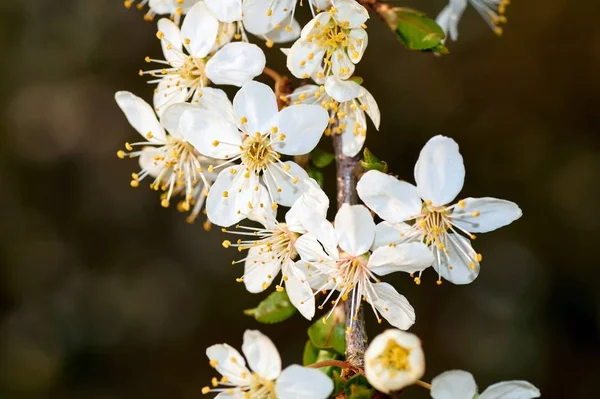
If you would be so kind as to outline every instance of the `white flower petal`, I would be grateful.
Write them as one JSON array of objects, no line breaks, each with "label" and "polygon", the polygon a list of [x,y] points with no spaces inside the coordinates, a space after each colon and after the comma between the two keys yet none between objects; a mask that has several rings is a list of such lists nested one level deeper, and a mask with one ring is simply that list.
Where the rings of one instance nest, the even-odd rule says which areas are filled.
[{"label": "white flower petal", "polygon": [[356,28],[351,30],[349,37],[348,55],[349,55],[351,61],[355,64],[361,61],[368,44],[368,36],[366,30],[362,28]]},{"label": "white flower petal", "polygon": [[453,139],[439,135],[430,139],[422,149],[418,160],[415,166],[414,174],[418,192],[420,196],[423,200],[430,200],[433,206],[440,206],[450,203],[458,194],[461,190],[463,186],[465,175],[465,170],[462,157],[457,144]]},{"label": "white flower petal", "polygon": [[379,108],[377,103],[375,99],[370,92],[363,87],[362,87],[362,94],[359,100],[362,105],[366,105],[368,107],[365,111],[372,121],[377,130],[379,130],[380,122],[381,117]]},{"label": "white flower petal", "polygon": [[224,118],[233,123],[235,123],[235,119],[233,110],[233,106],[227,95],[223,90],[210,87],[204,87],[196,91],[193,103],[201,107],[201,108],[222,114]]},{"label": "white flower petal", "polygon": [[290,301],[306,319],[310,320],[314,317],[315,311],[315,299],[310,284],[301,269],[297,268],[293,261],[291,261],[283,266],[283,274],[288,278],[285,281],[285,288],[289,297]]},{"label": "white flower petal", "polygon": [[302,183],[304,187],[302,195],[293,203],[290,209],[285,216],[287,226],[291,231],[303,233],[309,230],[306,226],[311,226],[320,221],[326,219],[327,211],[329,207],[329,198],[324,192],[315,180],[311,178],[307,178]]},{"label": "white flower petal", "polygon": [[177,24],[166,18],[161,18],[157,24],[158,30],[164,34],[164,38],[160,40],[165,60],[176,63],[182,61],[181,57],[182,47],[183,43],[182,43],[180,30]]},{"label": "white flower petal", "polygon": [[343,110],[349,114],[342,120],[345,127],[341,133],[342,145],[342,151],[345,156],[352,157],[358,154],[361,150],[366,139],[366,131],[367,125],[364,111],[359,108],[353,110],[349,107],[343,107]]},{"label": "white flower petal", "polygon": [[242,42],[233,42],[225,45],[207,62],[205,72],[207,77],[215,84],[241,86],[261,74],[265,67],[266,63],[266,59],[262,50],[254,44]]},{"label": "white flower petal", "polygon": [[182,87],[174,87],[171,83],[169,79],[161,79],[153,96],[153,103],[155,111],[160,118],[167,107],[174,104],[186,101],[188,91]]},{"label": "white flower petal", "polygon": [[351,80],[343,80],[336,76],[328,76],[325,82],[325,89],[328,95],[332,97],[335,100],[341,103],[349,101],[359,97],[361,94],[361,86],[355,82]]},{"label": "white flower petal", "polygon": [[281,372],[281,359],[276,347],[268,337],[256,330],[246,330],[243,337],[242,351],[247,359],[249,367],[261,377],[268,380],[274,380],[278,378]]},{"label": "white flower petal", "polygon": [[165,131],[158,121],[154,111],[151,106],[142,99],[129,92],[123,91],[115,93],[115,100],[125,115],[130,124],[138,133],[151,142],[164,142],[166,139]]},{"label": "white flower petal", "polygon": [[[459,227],[472,233],[483,233],[492,231],[509,224],[518,219],[522,216],[522,212],[516,203],[500,199],[487,197],[485,198],[467,198],[462,201],[454,209],[452,216],[452,222]],[[459,205],[464,204],[464,207]]]},{"label": "white flower petal", "polygon": [[367,252],[373,243],[375,235],[375,224],[371,215],[368,209],[361,205],[353,205],[343,204],[337,213],[335,219],[335,229],[339,247],[344,251],[354,256],[359,256]]},{"label": "white flower petal", "polygon": [[432,380],[431,395],[433,399],[473,399],[477,393],[477,386],[473,377],[470,373],[460,370],[450,370],[439,375]]},{"label": "white flower petal", "polygon": [[[300,24],[294,19],[293,19],[291,13],[281,24],[282,27],[273,29],[265,34],[264,36],[267,40],[271,40],[275,43],[283,43],[290,42],[296,40],[300,36],[301,28]],[[286,26],[290,26],[292,30],[285,29]]]},{"label": "white flower petal", "polygon": [[405,221],[421,213],[422,202],[417,194],[417,188],[411,184],[397,179],[389,175],[375,170],[371,170],[364,174],[359,181],[357,185],[357,191],[360,198],[363,202],[379,216],[386,221],[397,223]]},{"label": "white flower petal", "polygon": [[240,153],[240,146],[242,142],[240,133],[235,125],[228,121],[219,114],[199,108],[189,109],[181,115],[180,126],[182,135],[203,155],[218,159],[230,159]]},{"label": "white flower petal", "polygon": [[203,0],[211,11],[212,11],[219,21],[229,23],[236,21],[240,21],[242,18],[242,1],[238,0]]},{"label": "white flower petal", "polygon": [[240,390],[236,390],[232,393],[226,392],[220,392],[216,397],[215,395],[214,399],[246,399],[245,392],[239,391]]},{"label": "white flower petal", "polygon": [[[191,55],[198,58],[202,58],[206,57],[214,46],[219,29],[219,22],[202,0],[194,5],[187,14],[181,28],[181,35],[184,45]],[[189,40],[189,44],[185,44]]]},{"label": "white flower petal", "polygon": [[[319,28],[328,24],[331,18],[330,13],[326,12],[322,12],[318,14],[306,24],[303,26],[301,33],[301,39],[307,39],[310,34],[316,34],[321,29]],[[317,28],[314,27],[317,26]]]},{"label": "white flower petal", "polygon": [[295,248],[298,252],[302,260],[310,263],[315,262],[326,261],[331,260],[331,257],[324,251],[323,247],[317,239],[316,237],[310,234],[304,234],[296,240],[295,244]]},{"label": "white flower petal", "polygon": [[458,38],[458,24],[467,6],[467,0],[452,0],[440,13],[436,18],[436,22],[453,41],[456,41]]},{"label": "white flower petal", "polygon": [[[405,387],[413,384],[424,375],[425,367],[425,361],[420,339],[416,335],[396,329],[389,329],[375,337],[371,342],[365,353],[365,375],[371,385],[381,392],[388,393],[400,390]],[[390,347],[399,347],[408,351],[407,365],[407,369],[397,369],[392,367],[392,365],[382,362],[382,357],[385,359],[389,354]]]},{"label": "white flower petal", "polygon": [[[160,149],[156,147],[144,147],[139,158],[139,164],[141,169],[147,171],[150,176],[155,177],[159,176],[163,171],[165,167],[164,160],[160,160],[164,156],[164,152]],[[166,174],[163,178],[166,180],[170,177]]]},{"label": "white flower petal", "polygon": [[309,42],[302,39],[298,39],[289,50],[286,63],[287,67],[294,76],[298,78],[307,78],[314,74],[322,63],[325,52],[325,49],[319,47],[315,40]]},{"label": "white flower petal", "polygon": [[[271,31],[287,17],[291,14],[292,8],[296,0],[245,0],[243,3],[243,18],[244,28],[251,33],[259,36]],[[270,15],[267,14],[270,9]]]},{"label": "white flower petal", "polygon": [[[273,119],[278,112],[276,97],[272,89],[265,84],[253,81],[249,81],[238,91],[233,100],[234,113],[237,119],[236,121],[242,130],[251,135],[257,133],[265,134],[270,128],[270,125]],[[243,117],[247,122],[241,126],[240,121]]]},{"label": "white flower petal", "polygon": [[278,133],[273,134],[273,143],[272,147],[277,151],[286,155],[303,155],[309,153],[316,147],[329,123],[329,116],[327,111],[318,105],[299,104],[290,106],[279,112],[275,120],[275,124],[278,129]]},{"label": "white flower petal", "polygon": [[433,266],[443,278],[457,285],[469,284],[477,278],[480,270],[480,263],[474,259],[476,255],[468,239],[458,234],[449,234],[446,243],[447,256],[443,252],[438,256],[434,251],[434,262]]},{"label": "white flower petal", "polygon": [[244,284],[248,292],[253,293],[260,293],[267,289],[275,278],[279,273],[281,269],[281,259],[271,260],[272,253],[268,252],[266,247],[253,247],[249,249],[245,263],[244,278]]},{"label": "white flower petal", "polygon": [[416,240],[420,241],[421,234],[414,228],[412,226],[405,223],[394,223],[383,221],[376,226],[376,230],[375,239],[371,250],[373,250],[379,247],[391,244],[399,244]]},{"label": "white flower petal", "polygon": [[[243,171],[239,165],[229,167],[222,170],[211,187],[206,203],[207,216],[212,223],[224,227],[230,226],[238,222],[246,217],[246,213],[249,209],[248,204],[252,204],[258,206],[260,200],[258,190],[255,191],[255,187],[260,185],[257,177],[252,173],[249,178],[244,177]],[[236,172],[232,173],[235,168]]]},{"label": "white flower petal", "polygon": [[316,290],[329,290],[333,288],[333,282],[328,283],[329,279],[329,275],[321,271],[321,265],[311,263],[303,260],[298,260],[295,267],[303,272],[311,289]]},{"label": "white flower petal", "polygon": [[338,0],[334,2],[337,11],[334,15],[335,20],[341,25],[350,28],[354,28],[359,27],[369,19],[369,14],[367,10],[355,0]]},{"label": "white flower petal", "polygon": [[291,365],[282,372],[276,383],[275,388],[276,395],[278,399],[327,399],[333,390],[333,382],[323,373],[316,369],[308,368],[297,365]]},{"label": "white flower petal", "polygon": [[484,392],[479,395],[479,399],[531,399],[540,397],[541,395],[540,391],[532,384],[526,381],[506,381],[494,384],[488,387]]},{"label": "white flower petal", "polygon": [[368,261],[368,266],[371,271],[381,276],[398,271],[409,273],[414,273],[419,272],[432,265],[434,259],[432,254],[428,247],[422,243],[413,242],[409,243],[399,244],[395,246],[385,246],[375,249]]},{"label": "white flower petal", "polygon": [[305,186],[302,183],[308,176],[307,172],[293,161],[287,161],[283,164],[289,165],[289,170],[284,171],[281,166],[272,165],[267,166],[267,170],[263,175],[264,181],[272,196],[274,201],[281,205],[290,207],[302,194]]},{"label": "white flower petal", "polygon": [[351,61],[348,55],[344,49],[340,48],[333,52],[331,57],[332,65],[332,70],[335,75],[342,79],[346,79],[350,78],[353,74],[355,69],[355,65]]},{"label": "white flower petal", "polygon": [[193,111],[199,108],[194,105],[187,103],[183,102],[179,102],[171,105],[164,109],[161,115],[160,120],[161,125],[173,136],[179,138],[183,138],[183,134],[181,130],[181,126],[180,124],[182,116],[185,112],[189,110]]},{"label": "white flower petal", "polygon": [[372,286],[378,298],[372,305],[380,312],[381,316],[387,320],[391,325],[402,330],[408,330],[415,322],[416,317],[414,309],[403,295],[399,294],[394,287],[387,283],[377,283]]},{"label": "white flower petal", "polygon": [[[228,378],[230,382],[236,385],[245,385],[249,383],[251,374],[245,366],[245,361],[244,359],[237,350],[226,344],[217,344],[206,349],[206,354],[209,359],[216,364],[215,369],[223,376]],[[242,375],[246,375],[245,379]]]}]

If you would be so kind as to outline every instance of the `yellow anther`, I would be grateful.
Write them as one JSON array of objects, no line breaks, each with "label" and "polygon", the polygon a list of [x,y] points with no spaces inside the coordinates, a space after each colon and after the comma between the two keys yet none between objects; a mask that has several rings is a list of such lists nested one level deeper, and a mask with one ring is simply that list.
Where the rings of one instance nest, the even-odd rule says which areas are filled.
[{"label": "yellow anther", "polygon": [[239,277],[241,278],[236,278],[236,282],[241,283],[243,282],[243,278]]},{"label": "yellow anther", "polygon": [[191,39],[189,38],[185,38],[184,41],[185,44],[188,45],[191,43]]},{"label": "yellow anther", "polygon": [[217,387],[219,384],[218,378],[214,377],[211,379],[211,383],[213,387]]},{"label": "yellow anther", "polygon": [[278,208],[278,204],[274,202],[273,202],[271,206],[272,209],[275,210]]},{"label": "yellow anther", "polygon": [[225,248],[229,248],[231,245],[232,244],[231,241],[227,240],[225,240],[222,242],[222,246]]},{"label": "yellow anther", "polygon": [[284,164],[282,167],[284,171],[289,171],[291,168],[290,164]]},{"label": "yellow anther", "polygon": [[268,9],[266,14],[268,15],[266,16],[272,16],[272,9]]},{"label": "yellow anther", "polygon": [[221,143],[217,140],[214,140],[212,143],[213,146],[216,147]]},{"label": "yellow anther", "polygon": [[210,392],[211,390],[212,389],[208,386],[204,386],[206,387],[203,387],[201,391],[203,393],[201,394],[206,394]]},{"label": "yellow anther", "polygon": [[165,37],[165,36],[164,32],[160,31],[158,31],[156,35],[157,38],[161,40]]},{"label": "yellow anther", "polygon": [[240,124],[244,124],[248,122],[248,119],[245,117],[241,117],[240,120]]},{"label": "yellow anther", "polygon": [[150,63],[151,61],[150,57],[148,56],[145,57],[145,62]]},{"label": "yellow anther", "polygon": [[228,191],[224,191],[223,193],[223,197],[226,198],[228,198],[229,194]]},{"label": "yellow anther", "polygon": [[120,150],[118,151],[117,152],[117,157],[120,159],[124,159],[126,154],[125,153],[124,151]]},{"label": "yellow anther", "polygon": [[439,278],[436,282],[436,283],[438,286],[442,284],[442,280],[440,279]]},{"label": "yellow anther", "polygon": [[273,40],[269,40],[271,39],[267,40],[265,44],[268,48],[272,48],[274,45],[274,44]]},{"label": "yellow anther", "polygon": [[214,171],[214,167],[213,165],[209,165],[207,169],[209,173],[212,173]]},{"label": "yellow anther", "polygon": [[133,147],[127,142],[126,144],[125,142],[125,147],[128,151],[132,151],[133,149]]},{"label": "yellow anther", "polygon": [[480,216],[480,212],[478,211],[476,211],[472,213],[473,218],[474,217],[476,217]]},{"label": "yellow anther", "polygon": [[292,27],[289,25],[288,24],[285,28],[285,29],[287,32],[291,32],[292,31]]},{"label": "yellow anther", "polygon": [[167,208],[171,205],[170,204],[169,200],[165,199],[164,198],[161,202],[161,206],[165,208]]},{"label": "yellow anther", "polygon": [[134,188],[140,187],[139,186],[139,181],[135,180],[133,180],[130,182],[130,186]]},{"label": "yellow anther", "polygon": [[421,279],[419,277],[415,277],[414,280],[414,282],[418,285],[422,284],[421,283]]},{"label": "yellow anther", "polygon": [[476,260],[479,262],[483,261],[482,260],[482,254],[478,253],[477,255],[476,253]]}]

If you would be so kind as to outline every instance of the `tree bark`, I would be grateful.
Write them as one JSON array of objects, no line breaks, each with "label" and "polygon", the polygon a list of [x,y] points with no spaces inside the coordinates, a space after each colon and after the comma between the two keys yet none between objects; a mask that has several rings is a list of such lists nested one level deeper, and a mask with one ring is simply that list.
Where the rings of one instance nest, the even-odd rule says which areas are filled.
[{"label": "tree bark", "polygon": [[[336,160],[336,169],[337,199],[338,209],[344,204],[356,204],[358,201],[356,189],[359,171],[359,156],[349,157],[343,155],[342,148],[342,137],[338,134],[333,134],[333,143]],[[351,305],[351,299],[344,302],[346,330],[346,361],[356,367],[360,368],[364,368],[364,353],[366,349],[367,341],[367,337],[365,327],[363,303],[361,302],[357,315],[352,314]],[[350,330],[350,324],[352,320],[352,327]]]}]

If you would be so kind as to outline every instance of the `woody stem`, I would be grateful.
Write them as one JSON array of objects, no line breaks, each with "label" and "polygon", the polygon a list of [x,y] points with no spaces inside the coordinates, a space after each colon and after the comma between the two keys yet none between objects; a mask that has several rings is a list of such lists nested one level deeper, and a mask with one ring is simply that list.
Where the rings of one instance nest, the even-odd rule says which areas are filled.
[{"label": "woody stem", "polygon": [[[357,196],[356,187],[358,179],[359,167],[359,156],[349,157],[345,156],[342,151],[342,139],[341,135],[333,133],[333,144],[336,160],[337,203],[339,209],[344,203],[351,204],[357,204]],[[346,333],[346,361],[356,368],[364,369],[364,353],[366,349],[367,339],[364,317],[364,310],[361,303],[359,306],[358,312],[353,314],[352,309],[352,299],[344,302]],[[352,328],[349,327],[352,322]]]}]

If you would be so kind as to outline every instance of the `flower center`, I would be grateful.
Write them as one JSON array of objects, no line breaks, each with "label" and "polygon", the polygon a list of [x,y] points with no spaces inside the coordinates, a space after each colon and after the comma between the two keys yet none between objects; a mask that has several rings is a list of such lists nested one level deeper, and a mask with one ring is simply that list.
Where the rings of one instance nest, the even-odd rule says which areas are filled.
[{"label": "flower center", "polygon": [[445,248],[444,237],[452,225],[449,217],[452,211],[445,207],[438,207],[432,206],[430,201],[425,201],[423,205],[421,215],[416,220],[415,227],[421,231],[424,236],[425,242],[428,245],[436,245],[441,250]]},{"label": "flower center", "polygon": [[253,136],[249,136],[244,139],[242,146],[241,158],[243,163],[252,171],[258,172],[266,168],[269,164],[274,163],[281,157],[272,147],[269,135],[262,135],[258,132]]},{"label": "flower center", "polygon": [[250,389],[246,394],[248,398],[255,399],[276,399],[277,397],[275,393],[275,385],[274,381],[267,380],[259,376],[254,372],[251,377],[250,385]]},{"label": "flower center", "polygon": [[379,361],[386,367],[395,371],[410,371],[411,368],[409,360],[410,350],[400,345],[395,341],[395,340],[389,339],[387,344],[382,353],[379,357]]}]

